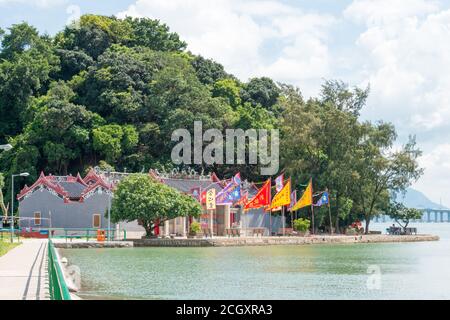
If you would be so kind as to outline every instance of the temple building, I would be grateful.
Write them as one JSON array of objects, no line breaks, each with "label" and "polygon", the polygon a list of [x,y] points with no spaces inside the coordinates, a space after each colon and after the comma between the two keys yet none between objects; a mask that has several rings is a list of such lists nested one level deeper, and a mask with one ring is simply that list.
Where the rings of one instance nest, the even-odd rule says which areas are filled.
[{"label": "temple building", "polygon": [[[30,230],[52,228],[70,229],[72,234],[79,228],[81,235],[87,229],[104,229],[108,228],[107,212],[112,202],[114,186],[130,173],[112,172],[102,172],[98,168],[90,170],[83,179],[79,174],[75,176],[57,176],[41,174],[36,182],[31,187],[25,186],[17,197],[19,204],[19,226]],[[274,217],[261,209],[248,211],[244,215],[240,206],[229,204],[217,204],[213,214],[205,209],[199,218],[179,217],[162,223],[155,228],[155,236],[187,236],[190,224],[195,220],[199,221],[203,228],[208,228],[213,217],[213,235],[224,236],[229,228],[238,226],[242,229],[255,228],[266,228],[266,236],[270,229],[275,230],[281,225],[281,217]],[[182,172],[161,173],[156,170],[150,170],[149,175],[158,181],[196,198],[203,206],[202,194],[213,187],[218,194],[231,180],[220,180],[214,173],[206,175]],[[138,221],[110,224],[116,230],[119,237],[123,237],[126,231],[127,238],[139,238],[145,235],[145,231]],[[251,183],[244,181],[242,185],[242,191],[247,192],[250,198],[256,194],[257,188]]]},{"label": "temple building", "polygon": [[17,196],[19,203],[19,227],[24,228],[69,228],[73,229],[80,228],[107,228],[108,224],[106,214],[112,196],[111,185],[107,183],[104,179],[92,169],[83,179],[79,174],[76,177],[72,176],[56,176],[50,175],[46,176],[42,172],[37,180],[31,187],[25,186]]}]

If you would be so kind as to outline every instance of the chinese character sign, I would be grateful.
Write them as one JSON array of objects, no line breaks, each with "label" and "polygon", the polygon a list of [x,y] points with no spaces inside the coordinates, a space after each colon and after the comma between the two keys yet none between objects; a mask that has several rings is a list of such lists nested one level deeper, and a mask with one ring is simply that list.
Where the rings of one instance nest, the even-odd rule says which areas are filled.
[{"label": "chinese character sign", "polygon": [[216,209],[216,190],[212,188],[212,189],[207,190],[206,195],[206,209],[208,210],[212,210]]}]

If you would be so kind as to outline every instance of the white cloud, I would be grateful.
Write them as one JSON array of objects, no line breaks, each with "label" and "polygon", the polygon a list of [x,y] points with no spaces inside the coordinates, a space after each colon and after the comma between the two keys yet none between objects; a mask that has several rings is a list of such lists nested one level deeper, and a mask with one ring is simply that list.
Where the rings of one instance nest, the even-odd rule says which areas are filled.
[{"label": "white cloud", "polygon": [[60,5],[66,3],[67,0],[0,0],[0,6],[2,5],[23,4],[35,6],[43,8],[47,8]]},{"label": "white cloud", "polygon": [[450,61],[448,54],[450,50],[450,9],[441,9],[437,2],[416,0],[376,1],[356,0],[343,12],[346,18],[366,26],[364,31],[359,36],[355,44],[356,54],[366,57],[360,68],[360,77],[366,82],[370,82],[372,89],[368,108],[364,115],[369,118],[376,119],[380,118],[394,122],[403,138],[407,133],[416,133],[425,153],[420,162],[425,169],[425,174],[415,187],[424,192],[435,201],[440,201],[436,197],[436,190],[446,190],[441,195],[446,203],[450,204],[449,186],[450,174],[449,167],[450,145],[441,143],[450,137],[448,126],[450,119]]},{"label": "white cloud", "polygon": [[362,0],[353,2],[345,11],[344,16],[366,24],[367,28],[359,37],[356,43],[356,47],[360,55],[366,56],[366,60],[361,67],[361,72],[367,75],[367,80],[371,83],[372,95],[370,100],[372,116],[387,118],[400,126],[401,130],[413,127],[422,130],[430,130],[445,126],[450,116],[450,92],[446,89],[450,83],[450,59],[447,53],[450,49],[450,10],[439,11],[435,3],[417,0],[411,1],[389,1],[393,5],[388,6],[386,1],[374,1]]},{"label": "white cloud", "polygon": [[443,143],[435,146],[433,150],[424,154],[419,161],[422,167],[426,168],[426,173],[415,186],[416,189],[426,194],[429,198],[438,203],[442,199],[444,205],[450,206],[450,203],[448,195],[449,186],[448,181],[448,174],[450,171],[450,143]]},{"label": "white cloud", "polygon": [[433,12],[436,12],[439,8],[438,1],[422,0],[357,0],[348,6],[344,12],[344,16],[348,17],[359,23],[364,23],[369,26],[376,25],[383,23],[390,23],[394,21],[398,21],[411,16],[416,16]]},{"label": "white cloud", "polygon": [[[274,1],[256,1],[220,0],[216,1],[200,0],[138,0],[125,11],[118,16],[129,16],[157,18],[165,22],[187,42],[191,51],[216,60],[223,64],[227,70],[244,80],[254,76],[270,76],[278,81],[289,82],[299,85],[319,82],[323,76],[329,74],[330,57],[326,43],[326,30],[333,24],[334,20],[331,16],[303,12],[298,8],[290,6]],[[278,53],[265,55],[262,48],[276,42],[282,45]],[[311,90],[315,89],[310,85]]]}]

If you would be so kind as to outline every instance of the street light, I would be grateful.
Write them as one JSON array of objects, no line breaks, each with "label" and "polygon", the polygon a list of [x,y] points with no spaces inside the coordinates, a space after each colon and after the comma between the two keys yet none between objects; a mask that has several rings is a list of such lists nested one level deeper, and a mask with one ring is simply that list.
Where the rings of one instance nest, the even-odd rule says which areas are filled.
[{"label": "street light", "polygon": [[13,148],[11,144],[6,144],[4,145],[0,145],[0,150],[8,151],[12,149]]},{"label": "street light", "polygon": [[13,242],[14,224],[14,177],[28,177],[30,174],[27,172],[23,172],[25,173],[16,174],[12,174],[11,187],[11,192],[12,190],[11,197],[11,221],[10,226],[11,232],[11,236],[10,240],[12,244]]}]

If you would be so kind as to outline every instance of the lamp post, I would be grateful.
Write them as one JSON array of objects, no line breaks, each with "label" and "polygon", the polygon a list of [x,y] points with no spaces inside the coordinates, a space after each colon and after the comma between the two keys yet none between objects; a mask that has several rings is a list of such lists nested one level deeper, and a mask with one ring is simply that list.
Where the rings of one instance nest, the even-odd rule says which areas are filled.
[{"label": "lamp post", "polygon": [[11,219],[10,226],[11,232],[11,236],[10,240],[12,244],[13,243],[14,223],[14,177],[28,177],[30,174],[27,172],[23,172],[25,173],[16,174],[12,174],[11,177],[12,177],[11,184]]}]

